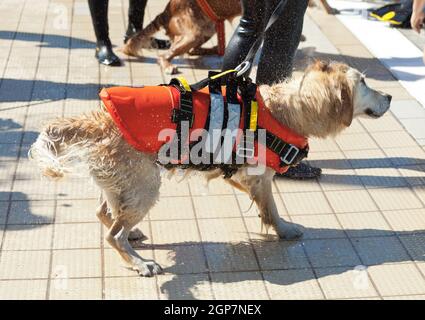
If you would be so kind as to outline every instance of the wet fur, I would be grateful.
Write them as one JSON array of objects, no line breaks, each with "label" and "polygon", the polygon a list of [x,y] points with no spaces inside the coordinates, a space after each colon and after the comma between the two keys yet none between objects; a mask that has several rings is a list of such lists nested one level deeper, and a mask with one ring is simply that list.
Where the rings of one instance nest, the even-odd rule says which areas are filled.
[{"label": "wet fur", "polygon": [[[148,154],[136,151],[124,140],[107,111],[102,109],[94,113],[77,117],[54,120],[42,129],[41,134],[30,150],[30,158],[36,161],[44,175],[59,179],[70,172],[67,164],[75,164],[75,154],[78,154],[78,161],[83,163],[96,183],[100,188],[105,199],[97,210],[97,215],[102,223],[108,228],[106,239],[130,267],[146,277],[162,272],[160,267],[154,262],[142,259],[129,243],[129,238],[135,238],[133,229],[146,215],[158,200],[161,182],[160,169],[156,162],[156,155]],[[384,114],[389,107],[390,97],[362,85],[362,75],[357,71],[339,63],[328,64],[318,61],[308,69],[302,78],[260,88],[265,103],[276,119],[306,137],[314,136],[323,138],[335,135],[351,124],[352,116],[367,116],[367,110],[372,109],[374,116]],[[273,228],[280,238],[291,239],[298,238],[302,234],[297,226],[283,220],[279,215],[271,189],[274,172],[268,168],[262,176],[247,175],[247,167],[243,167],[230,179],[223,180],[240,190],[246,192],[257,206],[264,226]],[[206,180],[216,179],[223,176],[220,169],[204,173]]]}]

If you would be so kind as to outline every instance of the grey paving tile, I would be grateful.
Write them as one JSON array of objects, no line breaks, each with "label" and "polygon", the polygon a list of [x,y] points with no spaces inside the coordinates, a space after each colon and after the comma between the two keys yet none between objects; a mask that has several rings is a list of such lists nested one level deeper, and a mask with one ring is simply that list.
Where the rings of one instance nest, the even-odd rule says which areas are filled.
[{"label": "grey paving tile", "polygon": [[400,239],[403,244],[407,250],[412,259],[419,262],[424,262],[425,260],[425,233],[419,233],[421,234],[402,235],[401,234]]},{"label": "grey paving tile", "polygon": [[425,108],[415,100],[400,100],[392,102],[391,107],[391,112],[399,119],[412,119],[425,118]]},{"label": "grey paving tile", "polygon": [[328,239],[330,240],[306,240],[304,244],[308,257],[313,267],[327,267],[350,266],[356,266],[361,264],[361,263],[348,239],[338,239],[337,241]]},{"label": "grey paving tile", "polygon": [[403,125],[412,136],[416,139],[421,140],[425,139],[425,129],[424,125],[425,121],[425,118],[421,118],[417,119],[402,119],[400,120]]},{"label": "grey paving tile", "polygon": [[306,255],[304,251],[302,243],[297,241],[254,241],[253,246],[262,270],[292,269],[298,269],[307,268],[310,266]]},{"label": "grey paving tile", "polygon": [[[201,245],[188,245],[170,246],[164,245],[166,246],[154,246],[155,261],[163,268],[164,272],[172,274],[185,274],[204,273],[208,271],[204,251]],[[141,254],[145,259],[147,257],[141,253]],[[214,262],[218,261],[213,258]],[[239,267],[239,264],[235,265]],[[247,260],[249,260],[249,256]]]},{"label": "grey paving tile", "polygon": [[27,225],[48,224],[52,223],[54,214],[55,207],[53,201],[12,201],[9,215],[8,224],[19,225]]},{"label": "grey paving tile", "polygon": [[413,263],[407,263],[403,264],[381,265],[370,267],[368,271],[380,294],[384,296],[409,295],[424,294],[425,290],[425,280]]},{"label": "grey paving tile", "polygon": [[271,299],[284,300],[307,299],[309,300],[314,299],[323,299],[324,297],[319,285],[311,269],[300,269],[298,270],[283,270],[263,272],[264,277],[267,289],[269,291]]},{"label": "grey paving tile", "polygon": [[[209,282],[208,275],[204,274],[195,274],[193,275],[162,275],[157,278],[160,299],[188,300],[201,299],[211,299],[214,297],[212,292],[211,283]],[[231,290],[229,287],[226,287],[227,292]],[[232,297],[231,293],[229,296]]]},{"label": "grey paving tile", "polygon": [[218,272],[233,271],[258,271],[259,267],[255,257],[253,249],[249,243],[239,243],[235,244],[218,244],[204,245],[204,248],[210,271]]},{"label": "grey paving tile", "polygon": [[391,236],[389,237],[379,237],[361,238],[357,238],[353,239],[353,243],[362,260],[365,265],[378,265],[388,263],[394,263],[407,262],[411,261],[409,256],[397,237]]},{"label": "grey paving tile", "polygon": [[216,299],[233,300],[236,296],[239,299],[245,299],[264,300],[268,298],[265,285],[259,272],[239,272],[237,273],[214,273],[211,275],[214,294]]},{"label": "grey paving tile", "polygon": [[351,268],[345,268],[321,268],[315,270],[321,287],[323,290],[327,299],[335,299],[358,298],[376,297],[378,295],[368,275],[367,268],[363,267]]}]

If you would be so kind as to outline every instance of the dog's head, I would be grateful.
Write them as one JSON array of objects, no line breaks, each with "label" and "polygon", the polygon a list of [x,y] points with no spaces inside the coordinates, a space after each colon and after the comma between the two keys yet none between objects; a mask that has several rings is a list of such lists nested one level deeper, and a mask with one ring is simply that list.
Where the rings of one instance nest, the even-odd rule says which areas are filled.
[{"label": "dog's head", "polygon": [[315,61],[306,71],[300,87],[301,94],[310,98],[316,100],[323,112],[329,117],[333,119],[347,127],[351,124],[353,118],[361,116],[376,118],[381,117],[389,109],[392,96],[375,90],[371,88],[366,84],[364,75],[357,70],[344,64],[335,62],[329,63],[321,61]]}]

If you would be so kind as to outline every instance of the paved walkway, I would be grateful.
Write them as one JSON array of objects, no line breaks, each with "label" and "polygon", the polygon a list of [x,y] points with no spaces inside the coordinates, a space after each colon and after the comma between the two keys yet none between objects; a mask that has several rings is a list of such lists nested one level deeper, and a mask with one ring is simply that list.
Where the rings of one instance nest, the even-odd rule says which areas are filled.
[{"label": "paved walkway", "polygon": [[[336,17],[329,16],[317,9],[309,10],[304,28],[307,41],[301,45],[298,66],[303,66],[310,55],[344,61],[367,72],[369,84],[393,95],[395,109],[380,120],[355,120],[351,128],[336,139],[311,141],[310,163],[323,168],[323,177],[317,181],[301,182],[275,180],[274,194],[282,216],[305,227],[303,240],[293,242],[277,241],[273,233],[265,238],[260,231],[260,221],[246,196],[223,184],[214,182],[207,189],[198,178],[183,182],[169,181],[161,191],[161,201],[140,227],[150,238],[137,246],[143,257],[152,257],[164,267],[166,274],[151,278],[140,278],[123,267],[119,258],[103,240],[103,231],[94,214],[99,192],[87,179],[71,179],[58,184],[41,179],[26,154],[42,123],[54,117],[78,114],[98,107],[97,91],[104,85],[133,85],[165,83],[167,79],[155,62],[157,51],[146,51],[142,60],[131,59],[121,68],[99,67],[93,56],[93,34],[86,1],[56,0],[0,0],[0,298],[39,299],[118,299],[127,298],[150,299],[184,298],[241,299],[276,299],[425,298],[425,155],[421,140],[412,137],[397,117],[425,118],[423,109],[393,76]],[[220,58],[185,57],[176,60],[182,72],[191,82],[203,78],[209,68],[219,68]],[[110,1],[111,38],[115,44],[120,45],[125,26],[127,1]],[[149,1],[147,22],[161,11],[167,1]]]}]

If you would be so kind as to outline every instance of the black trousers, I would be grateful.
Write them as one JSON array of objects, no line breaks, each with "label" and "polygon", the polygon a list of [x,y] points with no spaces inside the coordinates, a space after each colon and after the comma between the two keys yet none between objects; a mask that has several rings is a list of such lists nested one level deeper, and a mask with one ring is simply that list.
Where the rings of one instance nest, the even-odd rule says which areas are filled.
[{"label": "black trousers", "polygon": [[[303,25],[304,15],[308,5],[308,0],[289,0],[283,14],[268,31],[265,36],[262,52],[257,71],[257,83],[262,84],[272,84],[291,76],[295,54],[300,41]],[[264,29],[273,11],[280,0],[242,0],[242,9],[243,11],[240,23],[232,37],[226,49],[223,64],[223,70],[231,69],[235,67],[244,60],[256,38]]]},{"label": "black trousers", "polygon": [[[98,42],[105,42],[110,43],[109,36],[108,11],[108,0],[88,0],[91,15],[96,38]],[[143,25],[144,16],[147,0],[129,0],[129,9],[128,13],[129,27],[132,26],[138,30],[142,29]]]}]

